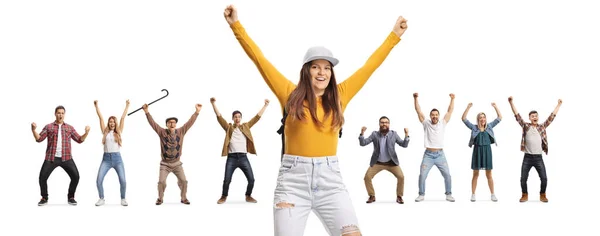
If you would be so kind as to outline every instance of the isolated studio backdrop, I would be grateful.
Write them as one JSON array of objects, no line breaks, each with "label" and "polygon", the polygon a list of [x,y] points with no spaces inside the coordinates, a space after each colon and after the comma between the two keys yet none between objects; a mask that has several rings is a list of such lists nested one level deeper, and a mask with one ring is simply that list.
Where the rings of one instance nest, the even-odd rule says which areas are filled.
[{"label": "isolated studio backdrop", "polygon": [[[0,207],[4,220],[3,235],[43,234],[48,235],[168,234],[189,235],[273,235],[272,203],[280,157],[280,105],[236,40],[223,17],[223,10],[229,3],[237,6],[241,23],[269,60],[290,80],[297,82],[305,49],[319,44],[327,47],[341,60],[335,71],[339,83],[356,71],[389,34],[399,14],[408,19],[408,29],[400,42],[349,105],[345,113],[346,121],[338,149],[342,174],[353,201],[363,235],[442,234],[489,235],[565,233],[582,233],[592,228],[592,218],[580,215],[598,209],[594,169],[598,164],[593,133],[598,133],[595,85],[598,75],[599,39],[594,23],[600,20],[589,1],[505,1],[499,2],[465,1],[311,1],[49,1],[3,1],[0,5],[0,77],[2,81],[2,149],[4,153]],[[121,153],[125,164],[128,207],[119,206],[119,187],[116,173],[111,169],[104,181],[107,206],[94,207],[98,195],[95,182],[103,151],[100,128],[92,101],[97,100],[104,117],[120,116],[128,98],[131,102],[130,112],[164,95],[163,88],[171,94],[148,108],[160,125],[169,116],[179,117],[179,127],[194,113],[196,103],[204,104],[197,121],[185,137],[182,160],[189,183],[188,192],[190,207],[179,203],[179,190],[174,175],[169,175],[163,206],[155,206],[160,156],[159,138],[151,129],[142,110],[126,117]],[[49,180],[50,205],[38,208],[39,192],[38,177],[47,142],[35,143],[29,125],[36,121],[39,130],[54,119],[54,108],[58,105],[66,106],[66,121],[82,135],[87,124],[92,128],[84,144],[73,143],[73,152],[81,177],[76,193],[77,207],[68,206],[66,197],[69,178],[61,168],[54,171]],[[215,204],[220,196],[226,158],[220,156],[224,135],[210,106],[209,97],[216,97],[218,107],[228,121],[233,110],[241,110],[245,122],[257,113],[267,98],[272,102],[261,119],[252,129],[258,154],[249,156],[256,180],[253,196],[258,200],[257,204],[244,203],[245,179],[241,171],[235,171],[227,204]],[[409,129],[411,140],[407,149],[396,147],[405,177],[405,205],[395,204],[395,177],[383,171],[373,179],[378,202],[368,205],[363,179],[373,147],[359,147],[358,138],[361,126],[367,126],[367,134],[378,128],[378,117],[389,116],[392,130]],[[519,203],[520,192],[519,179],[523,153],[519,151],[521,131],[506,99],[511,95],[521,115],[537,109],[543,122],[562,98],[564,102],[554,122],[548,127],[549,155],[544,155],[549,180],[547,205],[538,202],[539,178],[533,169],[529,175],[530,203]],[[420,162],[423,154],[423,129],[414,110],[412,94],[418,91],[421,108],[426,115],[434,107],[446,114],[452,92],[456,95],[455,108],[445,134],[445,152],[449,162],[455,203],[444,202],[443,178],[435,167],[429,172],[425,202],[415,203]],[[505,119],[495,128],[498,146],[493,145],[495,191],[499,201],[491,203],[484,174],[480,176],[476,203],[470,202],[471,150],[467,145],[470,132],[459,119],[469,102],[474,103],[468,118],[473,122],[478,111],[486,112],[490,121],[496,116],[491,104],[496,101]],[[311,215],[304,235],[326,235],[316,215]]]}]

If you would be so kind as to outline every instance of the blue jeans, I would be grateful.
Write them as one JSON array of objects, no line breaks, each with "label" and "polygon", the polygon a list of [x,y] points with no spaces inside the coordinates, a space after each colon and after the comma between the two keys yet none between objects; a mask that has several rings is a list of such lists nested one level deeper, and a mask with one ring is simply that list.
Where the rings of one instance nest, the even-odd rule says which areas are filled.
[{"label": "blue jeans", "polygon": [[449,172],[449,167],[443,151],[444,150],[436,151],[432,151],[426,150],[424,154],[423,159],[421,165],[418,186],[419,184],[419,195],[425,195],[425,185],[426,179],[431,168],[435,165],[440,171],[444,179],[445,183],[445,194],[450,196],[451,192],[451,176]]},{"label": "blue jeans", "polygon": [[255,181],[252,169],[246,153],[229,153],[227,159],[225,169],[225,174],[223,184],[222,192],[222,196],[228,196],[229,188],[233,175],[234,171],[238,168],[240,168],[246,177],[248,182],[247,189],[244,195],[251,196]]},{"label": "blue jeans", "polygon": [[125,176],[124,165],[121,156],[119,152],[112,153],[103,153],[103,159],[100,166],[98,173],[96,182],[98,190],[99,196],[102,199],[104,199],[103,181],[108,171],[112,168],[114,168],[118,176],[119,181],[120,185],[120,189],[121,199],[125,199],[126,187],[126,181]]}]

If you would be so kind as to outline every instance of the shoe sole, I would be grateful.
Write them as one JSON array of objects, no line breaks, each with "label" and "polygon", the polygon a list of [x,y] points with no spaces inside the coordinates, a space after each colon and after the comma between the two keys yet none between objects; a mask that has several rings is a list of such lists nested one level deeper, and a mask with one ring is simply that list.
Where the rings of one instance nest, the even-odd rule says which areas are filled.
[{"label": "shoe sole", "polygon": [[44,206],[48,204],[46,203],[39,204],[38,202],[38,206]]}]

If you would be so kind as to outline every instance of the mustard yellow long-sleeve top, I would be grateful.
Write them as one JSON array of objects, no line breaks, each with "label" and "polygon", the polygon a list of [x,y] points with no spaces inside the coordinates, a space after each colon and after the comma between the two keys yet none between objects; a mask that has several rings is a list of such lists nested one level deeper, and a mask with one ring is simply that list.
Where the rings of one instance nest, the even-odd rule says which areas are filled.
[{"label": "mustard yellow long-sleeve top", "polygon": [[[335,156],[337,151],[338,137],[339,128],[333,128],[331,123],[333,118],[329,116],[327,121],[323,121],[324,113],[320,97],[317,100],[317,113],[318,119],[322,121],[325,127],[319,127],[313,122],[309,110],[305,106],[306,119],[302,121],[296,120],[292,120],[291,116],[286,120],[284,133],[286,138],[285,141],[285,154],[307,157],[314,157]],[[280,73],[265,57],[259,48],[246,32],[239,20],[230,26],[236,38],[243,48],[246,53],[255,64],[267,84],[271,90],[276,96],[280,103],[282,111],[290,94],[297,86]],[[372,74],[382,63],[396,44],[400,43],[400,39],[394,32],[390,32],[383,44],[370,56],[366,63],[351,76],[347,79],[337,85],[340,97],[343,112],[350,101],[364,85]]]}]

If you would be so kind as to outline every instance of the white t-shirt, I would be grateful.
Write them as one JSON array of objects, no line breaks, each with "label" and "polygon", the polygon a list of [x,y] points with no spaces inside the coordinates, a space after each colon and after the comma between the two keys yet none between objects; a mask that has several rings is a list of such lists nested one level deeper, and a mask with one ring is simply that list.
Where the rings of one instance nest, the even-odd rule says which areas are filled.
[{"label": "white t-shirt", "polygon": [[57,139],[57,143],[55,155],[53,156],[61,158],[62,156],[62,124],[59,124]]},{"label": "white t-shirt", "polygon": [[228,149],[229,153],[247,153],[247,147],[246,138],[239,128],[240,127],[236,127],[233,131],[232,134]]},{"label": "white t-shirt", "polygon": [[111,153],[118,152],[120,151],[120,147],[116,141],[114,135],[114,130],[113,132],[112,130],[107,133],[104,146],[104,152]]},{"label": "white t-shirt", "polygon": [[536,128],[532,126],[528,129],[528,130],[525,137],[526,141],[525,150],[526,153],[531,154],[542,154],[543,151],[542,146],[542,139],[540,134]]},{"label": "white t-shirt", "polygon": [[433,122],[429,119],[425,119],[423,122],[424,132],[424,144],[425,148],[436,148],[440,149],[443,148],[446,123],[444,119],[439,119],[436,125],[431,123]]}]

